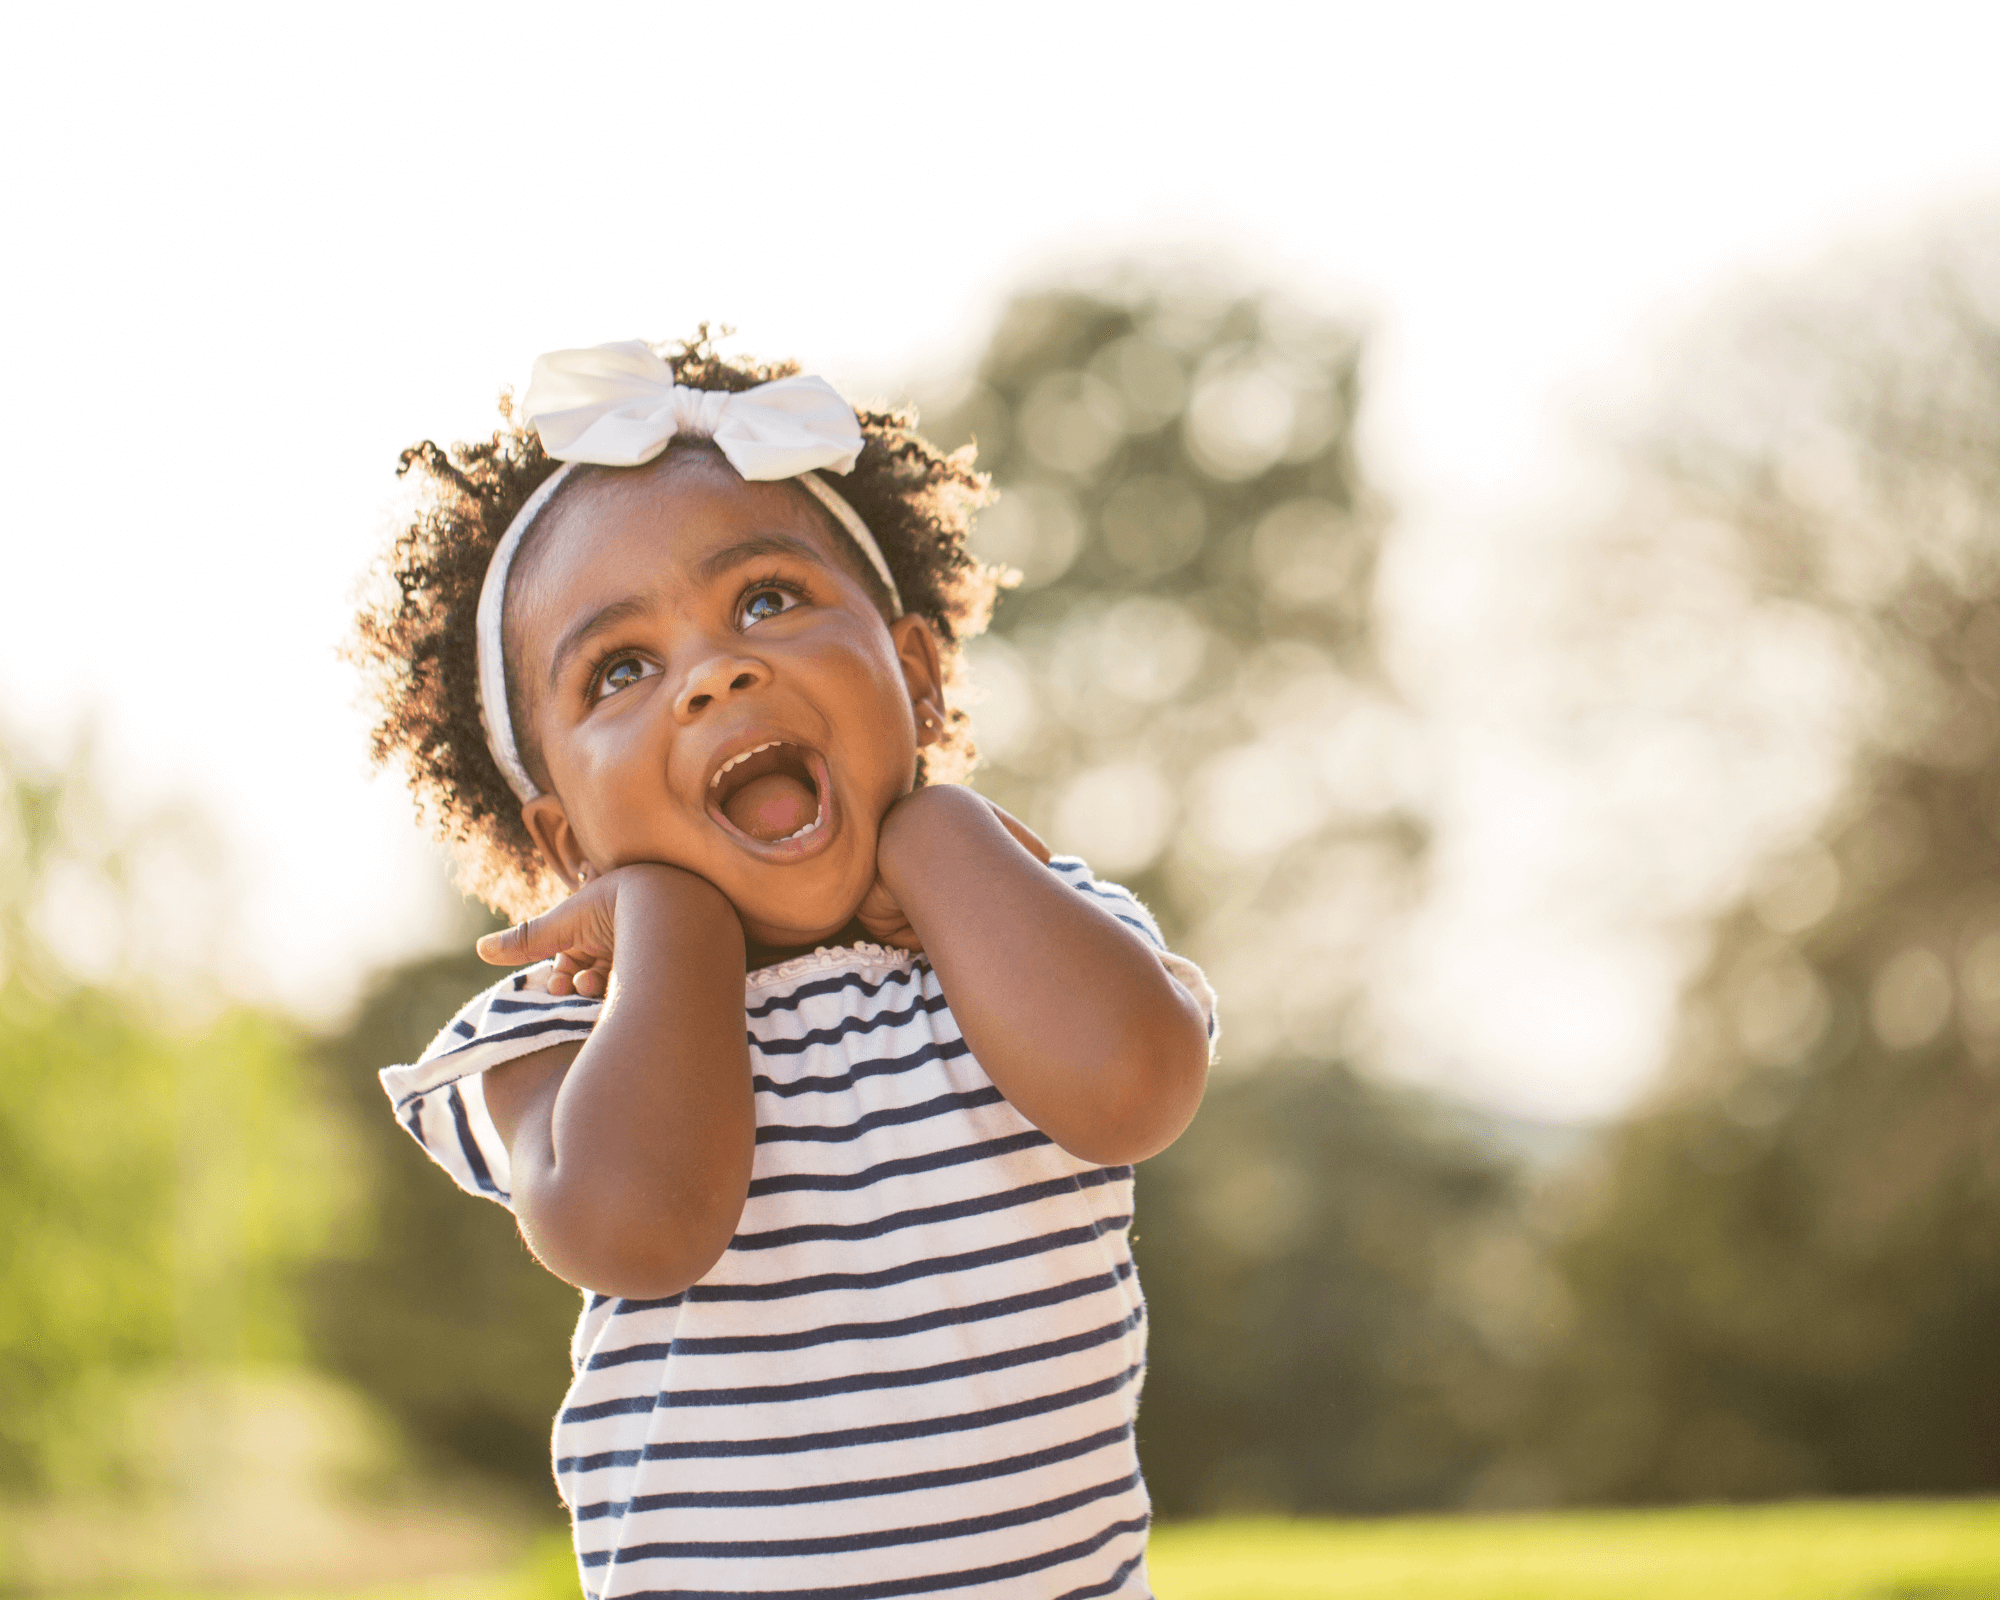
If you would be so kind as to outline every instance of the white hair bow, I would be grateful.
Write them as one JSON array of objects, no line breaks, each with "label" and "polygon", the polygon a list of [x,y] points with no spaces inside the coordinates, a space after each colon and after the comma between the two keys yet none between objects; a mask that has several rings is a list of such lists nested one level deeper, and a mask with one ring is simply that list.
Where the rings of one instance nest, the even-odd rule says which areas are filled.
[{"label": "white hair bow", "polygon": [[745,480],[784,480],[818,468],[849,473],[864,443],[854,410],[823,378],[801,374],[732,393],[676,386],[672,369],[641,341],[626,341],[544,354],[536,360],[522,407],[524,418],[536,427],[546,453],[560,461],[631,467],[655,459],[677,435],[711,438]]}]

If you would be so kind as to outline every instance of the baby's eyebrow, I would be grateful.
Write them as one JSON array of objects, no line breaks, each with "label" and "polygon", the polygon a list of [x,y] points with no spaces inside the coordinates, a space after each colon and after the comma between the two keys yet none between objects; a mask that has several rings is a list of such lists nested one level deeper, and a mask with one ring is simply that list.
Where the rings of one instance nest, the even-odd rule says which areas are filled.
[{"label": "baby's eyebrow", "polygon": [[701,559],[696,568],[697,575],[704,582],[710,581],[736,567],[762,557],[779,555],[802,559],[822,566],[826,564],[820,553],[805,541],[783,534],[766,532],[717,549]]},{"label": "baby's eyebrow", "polygon": [[634,595],[611,603],[601,608],[567,631],[558,642],[553,653],[549,673],[549,687],[552,692],[557,688],[562,671],[571,657],[596,635],[620,623],[650,611],[653,603],[646,597]]}]

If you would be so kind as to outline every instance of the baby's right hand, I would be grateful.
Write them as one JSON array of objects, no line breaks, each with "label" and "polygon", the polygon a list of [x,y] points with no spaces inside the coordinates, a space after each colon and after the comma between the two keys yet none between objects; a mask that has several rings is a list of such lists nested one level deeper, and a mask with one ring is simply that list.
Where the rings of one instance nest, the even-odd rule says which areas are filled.
[{"label": "baby's right hand", "polygon": [[[977,816],[982,808],[997,819],[1018,844],[1045,867],[1052,854],[1038,835],[994,802],[968,788],[956,785],[934,785],[902,798],[886,814],[878,845],[878,875],[855,915],[868,935],[880,943],[922,953],[922,943],[882,873],[883,852],[895,849],[894,836],[914,812],[930,808],[962,806],[961,819],[967,809]],[[898,828],[891,827],[891,819],[897,819]]]},{"label": "baby's right hand", "polygon": [[613,959],[618,900],[621,892],[629,891],[658,873],[686,876],[677,869],[647,862],[615,869],[587,882],[552,909],[513,927],[478,939],[476,950],[482,960],[498,965],[520,965],[555,957],[548,990],[557,996],[576,994],[600,1000],[606,993]]}]

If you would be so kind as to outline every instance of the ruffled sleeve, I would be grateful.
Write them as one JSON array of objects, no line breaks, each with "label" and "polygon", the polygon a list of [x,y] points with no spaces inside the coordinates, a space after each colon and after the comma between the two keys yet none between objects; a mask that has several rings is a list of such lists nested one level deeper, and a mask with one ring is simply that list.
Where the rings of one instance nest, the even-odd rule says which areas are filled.
[{"label": "ruffled sleeve", "polygon": [[1051,858],[1048,868],[1077,891],[1095,899],[1118,920],[1133,928],[1154,948],[1166,970],[1196,1002],[1205,1018],[1211,1053],[1219,1037],[1216,995],[1201,969],[1189,959],[1170,950],[1154,917],[1141,901],[1122,885],[1094,878],[1086,864],[1078,857],[1060,856]]},{"label": "ruffled sleeve", "polygon": [[602,1002],[580,996],[553,996],[548,990],[549,965],[545,963],[508,976],[471,1000],[441,1031],[415,1063],[384,1069],[379,1076],[400,1123],[463,1190],[511,1207],[511,1174],[508,1154],[489,1113],[483,1091],[483,1073],[505,1062],[555,1045],[586,1040],[602,1008]]}]

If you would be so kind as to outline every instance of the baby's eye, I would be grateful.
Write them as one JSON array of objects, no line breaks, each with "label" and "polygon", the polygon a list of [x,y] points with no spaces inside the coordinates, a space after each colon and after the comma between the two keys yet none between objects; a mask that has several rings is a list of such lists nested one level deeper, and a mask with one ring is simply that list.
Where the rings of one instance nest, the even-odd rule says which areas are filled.
[{"label": "baby's eye", "polygon": [[623,657],[612,662],[601,673],[598,684],[597,697],[601,699],[624,689],[632,687],[657,670],[642,659],[634,657]]},{"label": "baby's eye", "polygon": [[766,620],[794,607],[799,603],[798,596],[785,589],[770,585],[765,585],[751,590],[744,599],[741,610],[743,624],[747,626]]}]

